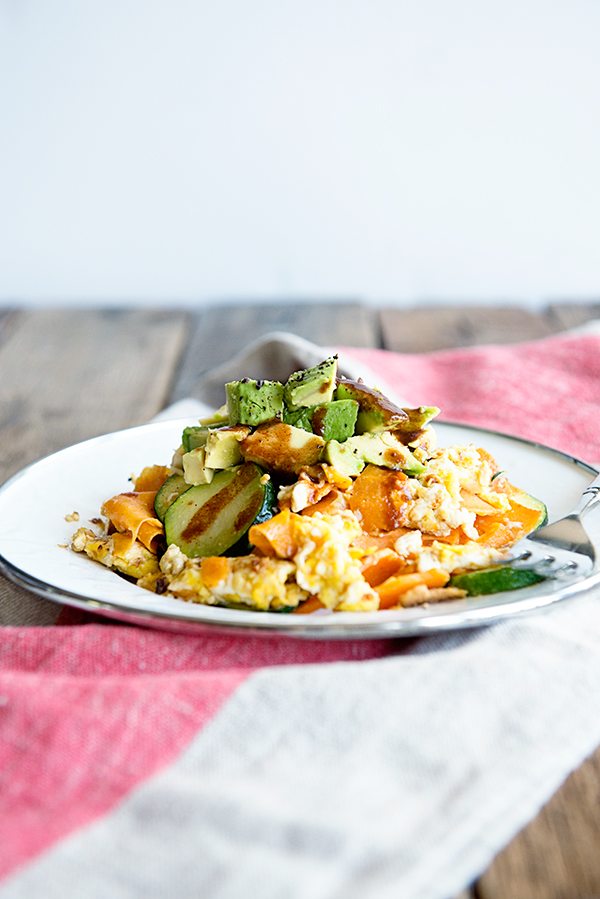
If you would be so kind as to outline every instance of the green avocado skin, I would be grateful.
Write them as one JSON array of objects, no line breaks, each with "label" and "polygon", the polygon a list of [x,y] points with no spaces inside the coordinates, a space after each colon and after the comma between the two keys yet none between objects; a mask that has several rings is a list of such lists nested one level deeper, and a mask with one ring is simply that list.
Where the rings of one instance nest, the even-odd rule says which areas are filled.
[{"label": "green avocado skin", "polygon": [[509,566],[500,566],[495,568],[490,568],[467,572],[454,576],[450,579],[449,586],[465,590],[469,596],[474,596],[491,594],[529,587],[546,579],[532,569],[522,568],[513,568]]}]

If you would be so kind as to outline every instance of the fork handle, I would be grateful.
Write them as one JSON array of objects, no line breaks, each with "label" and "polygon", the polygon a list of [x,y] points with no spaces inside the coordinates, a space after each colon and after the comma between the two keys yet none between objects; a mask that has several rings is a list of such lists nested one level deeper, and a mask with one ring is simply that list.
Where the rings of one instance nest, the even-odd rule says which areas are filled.
[{"label": "fork handle", "polygon": [[583,492],[579,503],[575,511],[581,517],[584,513],[588,513],[592,508],[600,503],[600,474],[598,474],[594,480],[589,484]]}]

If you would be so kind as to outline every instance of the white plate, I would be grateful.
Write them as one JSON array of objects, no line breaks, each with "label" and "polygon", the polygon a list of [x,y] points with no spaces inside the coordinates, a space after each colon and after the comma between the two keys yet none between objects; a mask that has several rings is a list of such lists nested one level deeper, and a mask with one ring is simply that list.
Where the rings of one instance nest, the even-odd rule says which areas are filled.
[{"label": "white plate", "polygon": [[[333,613],[322,611],[306,616],[242,611],[193,604],[144,591],[104,567],[59,545],[67,543],[74,530],[99,514],[100,505],[107,498],[128,488],[128,476],[151,464],[165,464],[180,441],[180,434],[187,421],[159,422],[102,436],[67,448],[24,469],[0,488],[0,570],[9,578],[48,599],[123,620],[175,630],[237,629],[315,638],[352,638],[408,636],[489,623],[513,614],[537,609],[587,590],[600,576],[597,572],[583,580],[562,584],[551,580],[524,590],[409,609],[366,613]],[[547,503],[550,521],[568,512],[595,474],[594,469],[574,458],[533,443],[492,432],[439,422],[436,427],[440,445],[474,442],[490,451],[513,482]],[[75,510],[80,513],[80,523],[65,523],[65,515]]]}]

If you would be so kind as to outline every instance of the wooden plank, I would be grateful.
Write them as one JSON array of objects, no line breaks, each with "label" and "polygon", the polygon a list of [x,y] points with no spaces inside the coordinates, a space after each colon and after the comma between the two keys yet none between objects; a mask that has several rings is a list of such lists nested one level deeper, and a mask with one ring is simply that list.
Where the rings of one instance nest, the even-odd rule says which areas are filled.
[{"label": "wooden plank", "polygon": [[600,301],[596,302],[582,303],[575,302],[569,303],[555,303],[550,305],[548,311],[550,320],[556,323],[556,325],[560,330],[564,330],[580,326],[593,319],[600,319]]},{"label": "wooden plank", "polygon": [[185,338],[185,319],[184,315],[153,312],[108,310],[104,311],[40,311],[23,314],[0,347],[0,433],[4,450],[0,463],[0,477],[5,478],[27,463],[71,443],[108,431],[144,422],[157,412],[168,397],[173,372]]},{"label": "wooden plank", "polygon": [[566,899],[572,897],[595,899],[600,896],[600,748],[579,769],[572,774],[539,814],[497,857],[477,885],[477,899],[505,899],[512,896],[522,899]]},{"label": "wooden plank", "polygon": [[560,328],[557,324],[551,322],[545,314],[508,306],[489,307],[485,306],[459,306],[455,307],[431,307],[404,309],[383,309],[381,313],[381,325],[383,344],[386,349],[407,353],[425,352],[443,349],[491,343],[503,344],[535,339],[548,336]]},{"label": "wooden plank", "polygon": [[260,337],[272,331],[290,332],[321,345],[377,346],[379,339],[377,315],[371,310],[357,303],[287,303],[281,304],[215,306],[199,312],[195,320],[191,338],[181,364],[173,394],[173,399],[194,395],[195,386],[203,373],[229,359]]},{"label": "wooden plank", "polygon": [[[49,311],[24,313],[11,322],[0,345],[0,440],[4,449],[0,460],[0,482],[32,460],[72,443],[101,433],[144,422],[158,411],[167,399],[176,363],[182,349],[186,331],[184,314],[112,311],[102,312]],[[46,624],[55,620],[58,609],[0,578],[0,624]]]}]

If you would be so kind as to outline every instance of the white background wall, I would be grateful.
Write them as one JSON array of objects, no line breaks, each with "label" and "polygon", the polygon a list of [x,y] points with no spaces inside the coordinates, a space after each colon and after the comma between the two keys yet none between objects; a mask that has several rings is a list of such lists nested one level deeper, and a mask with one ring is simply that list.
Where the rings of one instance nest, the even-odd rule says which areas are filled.
[{"label": "white background wall", "polygon": [[283,297],[359,297],[374,302],[406,302],[420,299],[514,301],[600,295],[600,3],[595,0],[296,0],[0,0],[0,301],[181,301]]}]

